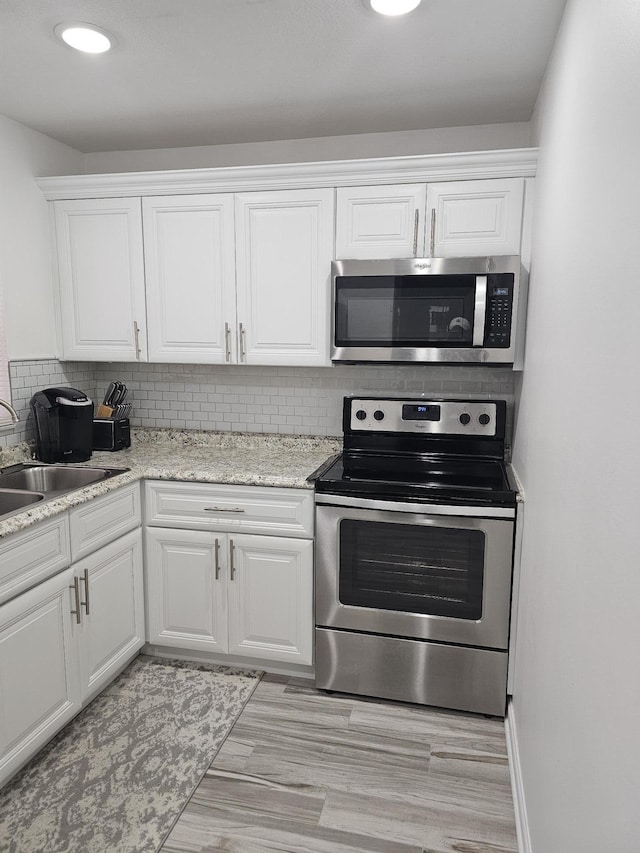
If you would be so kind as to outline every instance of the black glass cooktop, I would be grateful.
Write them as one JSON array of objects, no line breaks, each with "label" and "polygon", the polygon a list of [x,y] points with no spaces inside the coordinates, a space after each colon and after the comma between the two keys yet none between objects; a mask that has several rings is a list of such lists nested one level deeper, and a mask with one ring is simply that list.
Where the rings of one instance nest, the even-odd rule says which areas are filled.
[{"label": "black glass cooktop", "polygon": [[342,454],[316,481],[317,493],[356,496],[372,499],[389,499],[410,502],[448,503],[514,506],[516,494],[509,482],[504,464],[501,460],[452,457],[405,457],[393,455],[348,455]]}]

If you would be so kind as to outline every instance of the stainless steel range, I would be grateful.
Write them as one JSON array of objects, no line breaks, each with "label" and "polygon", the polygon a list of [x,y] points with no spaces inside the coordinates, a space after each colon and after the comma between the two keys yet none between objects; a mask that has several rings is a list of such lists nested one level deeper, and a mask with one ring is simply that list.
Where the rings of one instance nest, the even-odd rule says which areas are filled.
[{"label": "stainless steel range", "polygon": [[344,453],[316,481],[316,687],[502,716],[505,709],[516,489],[504,462],[505,401],[399,399],[377,398],[344,398]]}]

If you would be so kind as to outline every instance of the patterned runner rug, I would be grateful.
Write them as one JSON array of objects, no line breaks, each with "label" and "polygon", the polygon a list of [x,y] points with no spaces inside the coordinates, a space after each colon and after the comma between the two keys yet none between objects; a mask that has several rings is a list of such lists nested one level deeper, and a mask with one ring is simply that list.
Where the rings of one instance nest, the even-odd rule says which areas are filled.
[{"label": "patterned runner rug", "polygon": [[139,656],[112,684],[59,733],[0,793],[0,851],[14,853],[150,853],[158,850],[210,764],[259,681],[262,674],[216,666]]}]

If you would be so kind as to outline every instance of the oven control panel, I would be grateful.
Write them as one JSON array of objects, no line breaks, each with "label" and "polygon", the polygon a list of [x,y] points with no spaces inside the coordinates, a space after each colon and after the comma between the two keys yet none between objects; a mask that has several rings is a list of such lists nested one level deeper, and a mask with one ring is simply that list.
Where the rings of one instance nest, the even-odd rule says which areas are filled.
[{"label": "oven control panel", "polygon": [[349,400],[350,410],[350,430],[360,432],[383,432],[428,433],[442,435],[464,435],[492,437],[496,435],[497,423],[497,405],[490,401],[432,401],[424,399],[405,399],[355,398]]}]

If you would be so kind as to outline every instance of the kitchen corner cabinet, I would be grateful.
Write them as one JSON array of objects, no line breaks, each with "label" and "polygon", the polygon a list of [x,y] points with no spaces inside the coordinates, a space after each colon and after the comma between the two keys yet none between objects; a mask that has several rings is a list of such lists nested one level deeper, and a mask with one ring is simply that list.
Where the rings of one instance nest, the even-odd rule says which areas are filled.
[{"label": "kitchen corner cabinet", "polygon": [[157,645],[307,665],[312,664],[313,618],[313,493],[305,490],[181,483],[147,482],[146,487],[147,526],[146,531],[146,578],[148,642]]},{"label": "kitchen corner cabinet", "polygon": [[146,359],[146,324],[141,202],[139,198],[55,201],[54,212],[63,360],[131,361]]},{"label": "kitchen corner cabinet", "polygon": [[422,256],[451,257],[520,254],[524,192],[524,180],[520,178],[501,179],[439,182],[420,185],[404,185],[372,187],[338,188],[337,195],[336,258],[392,258]]},{"label": "kitchen corner cabinet", "polygon": [[330,269],[333,257],[334,193],[333,189],[320,189],[236,194],[236,247],[238,363],[272,365],[329,366]]},{"label": "kitchen corner cabinet", "polygon": [[139,527],[73,565],[72,593],[76,612],[72,626],[78,642],[82,693],[83,700],[91,698],[109,683],[145,643],[145,629],[142,549],[142,536]]},{"label": "kitchen corner cabinet", "polygon": [[195,363],[222,363],[235,361],[236,327],[234,210],[234,196],[230,194],[146,198],[142,199],[148,330],[149,361]]},{"label": "kitchen corner cabinet", "polygon": [[0,784],[8,778],[81,709],[82,700],[76,641],[73,634],[69,589],[73,582],[73,570],[67,569],[0,607]]}]

